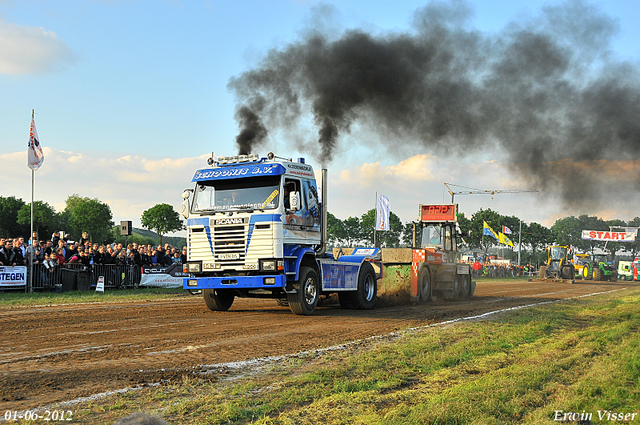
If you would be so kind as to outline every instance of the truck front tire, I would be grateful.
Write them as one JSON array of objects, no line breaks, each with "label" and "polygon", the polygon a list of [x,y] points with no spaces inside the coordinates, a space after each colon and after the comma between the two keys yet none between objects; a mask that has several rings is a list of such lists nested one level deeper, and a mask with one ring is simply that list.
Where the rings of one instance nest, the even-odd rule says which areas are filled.
[{"label": "truck front tire", "polygon": [[287,298],[291,311],[296,314],[303,315],[309,315],[313,313],[318,303],[320,292],[320,288],[318,276],[315,270],[309,267],[301,267],[300,272],[300,277],[298,281],[294,286],[296,293],[287,293]]},{"label": "truck front tire", "polygon": [[215,311],[225,311],[229,309],[233,303],[235,295],[231,291],[227,290],[213,289],[203,289],[203,295],[205,303],[210,310]]}]

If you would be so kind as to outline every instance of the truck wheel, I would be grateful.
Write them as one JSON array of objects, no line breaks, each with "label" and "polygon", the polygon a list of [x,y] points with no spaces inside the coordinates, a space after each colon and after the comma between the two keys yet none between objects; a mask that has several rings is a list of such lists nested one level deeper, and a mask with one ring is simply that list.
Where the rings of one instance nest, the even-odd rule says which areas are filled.
[{"label": "truck wheel", "polygon": [[375,306],[377,298],[377,279],[373,267],[368,262],[364,262],[361,266],[358,278],[358,285],[357,290],[354,294],[354,307],[357,309],[361,309],[366,310],[371,309]]},{"label": "truck wheel", "polygon": [[234,299],[234,295],[231,291],[227,290],[213,289],[203,289],[203,295],[205,303],[210,310],[215,311],[225,311],[229,309],[233,303]]},{"label": "truck wheel", "polygon": [[599,268],[595,268],[593,274],[593,276],[594,280],[598,281],[602,280],[602,273],[600,269]]},{"label": "truck wheel", "polygon": [[584,266],[582,270],[582,276],[585,280],[589,280],[591,279],[589,267],[588,266]]},{"label": "truck wheel", "polygon": [[471,275],[469,274],[467,275],[458,275],[461,279],[459,287],[460,292],[459,293],[461,298],[466,298],[470,297],[471,289]]},{"label": "truck wheel", "polygon": [[296,314],[303,315],[309,315],[313,313],[318,303],[320,292],[319,280],[316,271],[310,267],[301,267],[299,280],[294,286],[296,293],[291,293],[287,294],[287,298],[291,311]]},{"label": "truck wheel", "polygon": [[423,267],[420,272],[419,279],[420,299],[424,301],[428,301],[431,297],[431,273],[427,267]]},{"label": "truck wheel", "polygon": [[546,278],[546,274],[547,266],[541,266],[539,270],[539,277],[540,279],[544,279]]}]

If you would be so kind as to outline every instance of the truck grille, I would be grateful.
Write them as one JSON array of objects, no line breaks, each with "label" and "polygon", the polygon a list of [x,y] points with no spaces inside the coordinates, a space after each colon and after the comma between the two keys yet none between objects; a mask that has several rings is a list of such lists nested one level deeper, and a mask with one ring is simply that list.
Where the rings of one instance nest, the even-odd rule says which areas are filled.
[{"label": "truck grille", "polygon": [[226,266],[235,265],[241,265],[245,264],[246,250],[246,243],[248,230],[248,226],[242,225],[237,225],[229,226],[221,225],[212,228],[213,234],[212,236],[213,242],[214,257],[216,262]]}]

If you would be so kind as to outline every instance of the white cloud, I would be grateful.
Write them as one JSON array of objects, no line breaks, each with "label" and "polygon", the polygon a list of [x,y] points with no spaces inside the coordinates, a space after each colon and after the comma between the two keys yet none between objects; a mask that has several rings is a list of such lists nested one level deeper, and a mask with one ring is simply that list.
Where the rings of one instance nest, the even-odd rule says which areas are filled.
[{"label": "white cloud", "polygon": [[[114,221],[131,220],[136,227],[140,227],[140,217],[143,211],[159,203],[169,203],[178,211],[182,201],[181,194],[185,188],[192,187],[191,179],[196,169],[206,167],[207,154],[199,157],[173,159],[169,158],[153,159],[136,156],[123,157],[109,156],[103,153],[62,151],[44,147],[45,161],[41,168],[35,172],[35,192],[34,199],[47,202],[58,211],[64,209],[67,197],[75,193],[83,197],[96,198],[110,206]],[[0,155],[0,178],[4,184],[3,197],[14,196],[30,203],[31,195],[31,172],[27,165],[27,155],[26,151]]]},{"label": "white cloud", "polygon": [[57,33],[40,28],[21,26],[0,21],[0,74],[16,75],[29,74],[42,74],[57,71],[63,64],[74,64],[76,60],[76,54],[63,42],[58,39]]}]

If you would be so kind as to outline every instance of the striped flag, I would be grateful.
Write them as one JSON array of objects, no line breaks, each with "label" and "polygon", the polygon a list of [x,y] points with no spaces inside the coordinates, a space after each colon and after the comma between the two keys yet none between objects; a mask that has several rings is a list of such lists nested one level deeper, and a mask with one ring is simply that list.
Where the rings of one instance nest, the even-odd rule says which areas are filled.
[{"label": "striped flag", "polygon": [[511,229],[506,226],[503,225],[502,228],[502,233],[507,234],[512,234],[512,233]]},{"label": "striped flag", "polygon": [[28,167],[35,171],[38,170],[44,161],[44,154],[41,145],[40,145],[35,123],[33,111],[32,112],[32,119],[30,129],[30,134],[28,146]]},{"label": "striped flag", "polygon": [[499,232],[499,242],[501,243],[509,246],[514,247],[514,245],[510,239],[505,235],[501,232],[500,234]]},{"label": "striped flag", "polygon": [[493,230],[486,222],[487,221],[483,221],[483,234],[485,235],[492,236],[497,240],[499,240],[499,238],[497,234]]}]

